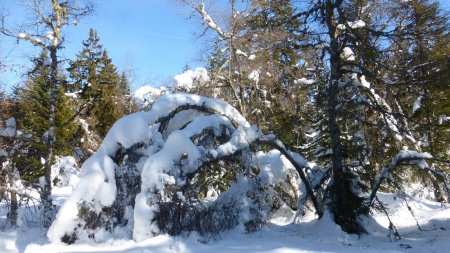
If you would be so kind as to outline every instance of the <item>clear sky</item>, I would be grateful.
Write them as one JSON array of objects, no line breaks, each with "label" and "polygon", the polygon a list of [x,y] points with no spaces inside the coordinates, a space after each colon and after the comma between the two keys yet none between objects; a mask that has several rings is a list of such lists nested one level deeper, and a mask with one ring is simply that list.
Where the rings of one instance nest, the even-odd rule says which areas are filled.
[{"label": "clear sky", "polygon": [[[198,30],[202,29],[198,21],[187,19],[186,10],[181,10],[180,6],[169,0],[93,0],[96,4],[95,14],[89,17],[84,18],[78,26],[66,29],[66,44],[62,55],[70,59],[74,59],[77,52],[82,49],[81,41],[87,39],[89,28],[93,28],[97,30],[102,44],[108,51],[115,65],[122,71],[134,70],[135,74],[133,85],[133,90],[145,84],[157,85],[162,81],[166,80],[182,71],[183,66],[188,63],[192,68],[203,64],[197,61],[200,50],[195,34],[199,34]],[[8,63],[19,65],[13,69],[18,73],[7,71],[0,74],[0,78],[9,82],[18,82],[24,69],[17,68],[21,63],[28,62],[26,56],[33,55],[27,42],[16,43],[16,40],[10,40],[0,37],[1,56],[8,54]],[[11,22],[26,16],[19,4],[25,2],[21,0],[0,0],[0,7],[9,11]]]},{"label": "clear sky", "polygon": [[[186,9],[182,10],[179,5],[175,4],[176,0],[93,0],[96,4],[95,14],[82,20],[80,25],[66,29],[66,43],[62,56],[68,59],[74,59],[77,52],[82,49],[81,41],[87,39],[89,28],[93,28],[97,30],[102,43],[107,50],[114,63],[120,71],[134,70],[133,85],[134,90],[143,85],[158,85],[181,72],[183,67],[187,63],[193,68],[203,65],[197,60],[202,48],[202,42],[198,41],[197,36],[203,32],[198,19],[187,19],[190,13]],[[17,43],[16,39],[10,39],[0,36],[0,57],[8,56],[6,62],[11,68],[0,72],[0,84],[17,84],[21,79],[21,74],[25,73],[27,66],[23,67],[24,63],[30,64],[26,58],[34,54],[30,52],[31,46],[26,42]],[[0,0],[0,8],[10,13],[9,19],[11,23],[23,21],[27,16],[20,4],[28,0]],[[440,0],[441,4],[445,10],[450,11],[450,0]]]}]

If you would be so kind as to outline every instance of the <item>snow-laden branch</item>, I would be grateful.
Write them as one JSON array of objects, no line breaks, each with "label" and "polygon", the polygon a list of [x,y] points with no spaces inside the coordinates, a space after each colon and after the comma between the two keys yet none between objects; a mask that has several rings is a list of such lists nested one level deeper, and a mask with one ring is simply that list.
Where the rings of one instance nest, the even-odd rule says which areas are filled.
[{"label": "snow-laden branch", "polygon": [[23,32],[22,32],[17,35],[18,40],[23,40],[28,41],[34,45],[39,47],[44,48],[46,47],[45,43],[43,41],[36,37]]},{"label": "snow-laden branch", "polygon": [[368,209],[373,202],[376,196],[376,194],[381,184],[398,166],[406,163],[409,165],[415,165],[422,169],[430,168],[425,160],[434,158],[428,153],[421,153],[414,151],[402,150],[396,155],[392,161],[389,166],[385,167],[377,178],[374,184],[370,195],[363,207]]},{"label": "snow-laden branch", "polygon": [[306,160],[300,155],[291,151],[287,150],[280,140],[277,139],[272,136],[265,136],[257,140],[258,143],[270,145],[269,146],[276,149],[288,159],[290,163],[294,166],[306,188],[308,196],[310,197],[316,211],[320,219],[323,214],[323,210],[317,199],[310,182],[309,182],[304,171],[307,165]]},{"label": "snow-laden branch", "polygon": [[16,188],[10,187],[6,187],[0,186],[0,192],[7,192],[16,194],[21,197],[24,197],[29,199],[38,201],[38,199],[27,193]]},{"label": "snow-laden branch", "polygon": [[204,3],[202,2],[195,8],[199,14],[200,14],[207,25],[210,28],[218,33],[220,37],[221,37],[226,40],[230,39],[232,35],[226,32],[221,28],[217,25],[217,24],[206,11],[205,8]]}]

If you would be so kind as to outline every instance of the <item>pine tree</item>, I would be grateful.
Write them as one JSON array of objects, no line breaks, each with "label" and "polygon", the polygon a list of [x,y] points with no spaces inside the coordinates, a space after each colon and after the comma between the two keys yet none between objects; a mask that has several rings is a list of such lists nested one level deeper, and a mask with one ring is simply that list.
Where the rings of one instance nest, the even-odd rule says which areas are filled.
[{"label": "pine tree", "polygon": [[[48,92],[48,88],[50,84],[50,68],[47,50],[43,50],[40,57],[34,61],[36,66],[30,75],[25,87],[20,90],[18,95],[19,105],[18,121],[20,126],[26,133],[31,135],[30,146],[27,157],[20,162],[19,170],[23,179],[29,181],[36,181],[38,178],[46,175],[44,167],[48,147],[44,139],[47,138],[49,121],[50,105],[50,100]],[[73,155],[74,151],[73,148],[76,125],[70,118],[75,113],[74,108],[70,106],[68,98],[65,96],[63,87],[60,87],[56,96],[55,111],[55,131],[53,155]],[[58,79],[63,79],[63,76],[59,76]]]},{"label": "pine tree", "polygon": [[72,81],[68,87],[71,92],[75,92],[80,94],[80,98],[85,102],[86,102],[93,98],[91,86],[97,86],[97,77],[100,70],[100,62],[102,57],[103,47],[101,44],[99,44],[100,39],[96,31],[91,28],[89,32],[89,38],[82,42],[83,48],[81,52],[77,54],[76,60],[70,62],[70,66],[68,69]]},{"label": "pine tree", "polygon": [[95,30],[91,29],[89,33],[89,38],[83,42],[83,50],[77,55],[77,59],[73,61],[68,69],[72,80],[69,86],[75,93],[79,94],[78,104],[86,104],[86,109],[79,115],[83,123],[80,127],[79,134],[84,135],[89,134],[86,137],[87,141],[81,144],[86,154],[92,153],[97,147],[100,141],[106,134],[111,126],[120,118],[124,115],[134,110],[131,102],[129,84],[125,74],[120,75],[109,57],[107,52],[100,43],[100,39]]},{"label": "pine tree", "polygon": [[108,55],[106,50],[102,53],[101,63],[102,67],[98,75],[99,86],[92,88],[98,99],[93,108],[93,113],[96,117],[97,123],[94,128],[98,132],[100,136],[104,137],[114,123],[126,113],[124,99],[128,90],[124,87],[120,87],[123,83],[116,69]]}]

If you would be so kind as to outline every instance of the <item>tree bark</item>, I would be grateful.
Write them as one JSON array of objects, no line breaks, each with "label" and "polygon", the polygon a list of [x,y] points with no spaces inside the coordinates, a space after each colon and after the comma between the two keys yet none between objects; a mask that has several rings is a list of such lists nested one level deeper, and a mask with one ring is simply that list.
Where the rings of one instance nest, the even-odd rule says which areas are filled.
[{"label": "tree bark", "polygon": [[338,82],[342,75],[341,47],[336,30],[335,11],[340,8],[340,1],[333,2],[330,0],[325,3],[324,9],[325,19],[329,40],[329,57],[330,71],[326,93],[327,101],[328,132],[330,137],[330,144],[332,152],[332,178],[330,196],[327,205],[334,216],[334,220],[345,232],[361,234],[366,232],[364,228],[358,223],[357,218],[359,214],[357,211],[363,202],[363,199],[355,193],[358,186],[354,184],[356,177],[349,169],[345,167],[343,159],[343,148],[341,140],[341,129],[339,125],[338,119],[340,107],[338,98],[339,94],[339,86]]}]

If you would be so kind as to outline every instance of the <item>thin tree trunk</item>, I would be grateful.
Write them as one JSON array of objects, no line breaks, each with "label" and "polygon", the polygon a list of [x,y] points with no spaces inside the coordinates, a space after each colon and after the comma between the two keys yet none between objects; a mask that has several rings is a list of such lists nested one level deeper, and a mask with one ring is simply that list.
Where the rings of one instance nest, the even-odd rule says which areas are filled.
[{"label": "thin tree trunk", "polygon": [[[10,208],[9,217],[10,223],[13,227],[17,225],[18,211],[19,206],[17,198],[17,193],[11,190],[10,195]],[[8,179],[10,187],[12,187],[15,181],[17,180],[14,175],[14,164],[11,164],[8,169]]]},{"label": "thin tree trunk", "polygon": [[54,144],[56,136],[55,130],[56,102],[56,98],[58,86],[58,71],[57,48],[54,46],[49,47],[51,62],[50,77],[50,81],[47,93],[49,97],[49,122],[48,129],[46,137],[47,151],[47,156],[44,165],[44,169],[45,173],[44,178],[44,184],[41,195],[41,199],[43,206],[43,225],[48,228],[52,223],[55,210],[51,198],[51,167],[54,161]]}]

